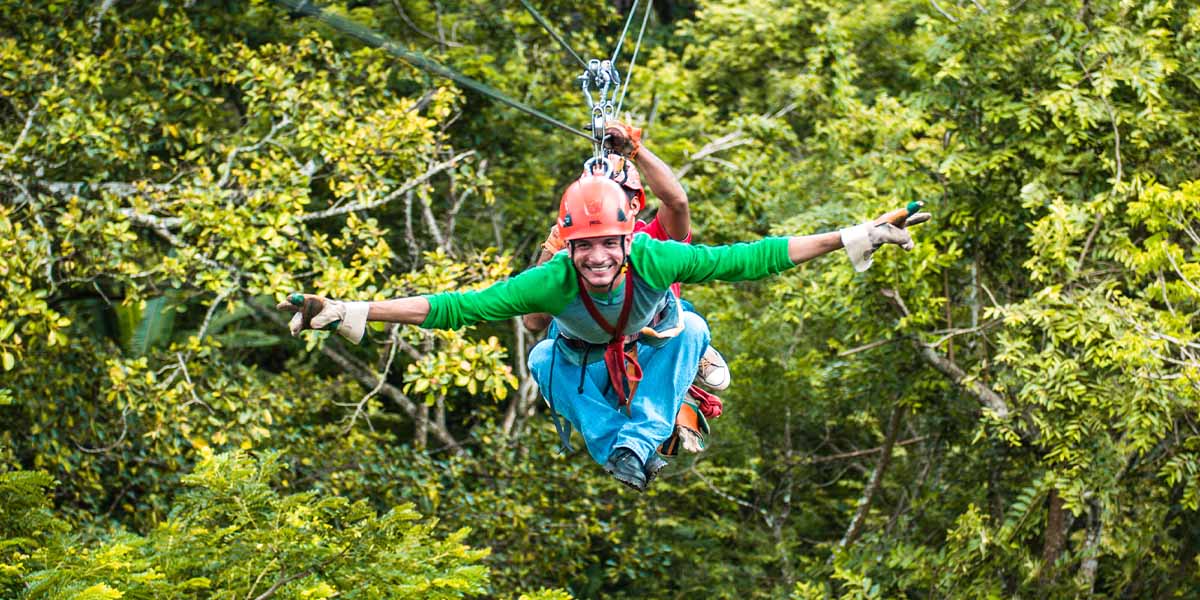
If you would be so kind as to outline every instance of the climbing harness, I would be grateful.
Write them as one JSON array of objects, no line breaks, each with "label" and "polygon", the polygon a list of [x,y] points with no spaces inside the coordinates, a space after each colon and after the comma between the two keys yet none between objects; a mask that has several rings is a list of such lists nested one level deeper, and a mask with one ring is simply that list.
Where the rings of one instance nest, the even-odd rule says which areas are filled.
[{"label": "climbing harness", "polygon": [[597,324],[612,337],[606,346],[604,358],[610,382],[618,395],[618,409],[624,409],[627,416],[631,416],[631,401],[643,376],[642,370],[637,358],[637,334],[629,335],[624,334],[633,302],[633,293],[635,286],[636,276],[631,265],[625,263],[626,276],[622,307],[615,325],[609,323],[600,313],[590,295],[586,290],[581,276],[577,271],[576,276],[582,302],[588,313]]}]

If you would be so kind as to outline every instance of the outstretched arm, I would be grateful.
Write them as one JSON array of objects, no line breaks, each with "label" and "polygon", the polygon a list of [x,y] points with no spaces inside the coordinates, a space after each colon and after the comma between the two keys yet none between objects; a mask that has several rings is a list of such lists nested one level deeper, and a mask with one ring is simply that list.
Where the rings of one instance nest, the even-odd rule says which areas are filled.
[{"label": "outstretched arm", "polygon": [[555,260],[478,291],[451,292],[370,302],[344,302],[306,294],[292,294],[276,308],[296,314],[289,324],[293,336],[305,329],[321,329],[336,330],[339,334],[356,343],[362,339],[368,320],[417,325],[431,329],[456,329],[482,321],[496,321],[535,312],[557,313],[573,296],[578,288],[565,255]]},{"label": "outstretched arm", "polygon": [[826,233],[788,238],[788,256],[793,264],[797,265],[817,257],[842,248],[843,244],[840,233],[835,231]]},{"label": "outstretched arm", "polygon": [[931,214],[916,212],[924,203],[915,201],[905,208],[890,212],[868,223],[836,232],[789,238],[788,253],[790,260],[796,265],[844,247],[851,253],[851,259],[858,271],[865,270],[870,264],[869,255],[884,244],[896,244],[909,251],[913,246],[911,237],[905,228],[911,225],[916,225],[929,220]]},{"label": "outstretched arm", "polygon": [[383,301],[368,302],[368,321],[377,321],[416,325],[420,325],[425,322],[430,311],[430,302],[425,296],[417,296]]},{"label": "outstretched arm", "polygon": [[[913,242],[907,230],[887,223],[878,225],[869,222],[842,231],[783,238],[767,238],[757,242],[718,246],[703,246],[657,241],[645,236],[635,236],[630,256],[642,278],[655,289],[666,289],[672,282],[697,283],[712,281],[741,281],[759,279],[784,271],[804,262],[845,247],[856,269],[862,270],[869,266],[871,254],[884,244],[896,244],[907,250],[912,248]],[[914,225],[929,219],[929,213],[915,213],[907,219],[907,225]]]},{"label": "outstretched arm", "polygon": [[409,297],[385,301],[367,302],[344,302],[310,294],[293,293],[277,305],[278,310],[295,313],[289,323],[290,333],[295,336],[304,329],[332,330],[355,343],[361,341],[368,321],[379,321],[418,325],[424,324],[432,307],[426,297]]}]

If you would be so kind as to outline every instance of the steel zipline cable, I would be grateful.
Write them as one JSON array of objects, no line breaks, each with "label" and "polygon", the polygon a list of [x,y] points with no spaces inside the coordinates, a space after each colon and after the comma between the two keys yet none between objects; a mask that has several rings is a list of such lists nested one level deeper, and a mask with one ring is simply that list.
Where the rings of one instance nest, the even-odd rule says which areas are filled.
[{"label": "steel zipline cable", "polygon": [[416,52],[406,49],[377,33],[355,22],[337,15],[328,13],[308,0],[273,0],[279,4],[294,12],[316,18],[338,31],[351,36],[373,47],[380,48],[415,67],[448,79],[563,130],[594,142],[594,137],[589,133],[567,124],[521,102],[513,99],[496,89],[466,76],[427,58]]},{"label": "steel zipline cable", "polygon": [[634,0],[633,4],[631,8],[612,56],[610,60],[610,63],[615,66],[622,46],[630,25],[637,10],[639,0]]},{"label": "steel zipline cable", "polygon": [[526,0],[520,0],[521,3],[531,15],[547,32],[554,39],[586,69],[588,64],[549,24],[539,12]]},{"label": "steel zipline cable", "polygon": [[653,0],[648,0],[634,49],[631,58],[628,70],[626,71],[625,78],[621,93],[617,103],[615,114],[619,120],[623,102],[631,80],[637,57],[647,24],[649,16],[653,8]]}]

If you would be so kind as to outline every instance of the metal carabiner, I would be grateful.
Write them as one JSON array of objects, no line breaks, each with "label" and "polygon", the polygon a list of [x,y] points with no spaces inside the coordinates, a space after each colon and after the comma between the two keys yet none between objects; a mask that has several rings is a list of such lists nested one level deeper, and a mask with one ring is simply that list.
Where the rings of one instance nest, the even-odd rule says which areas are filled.
[{"label": "metal carabiner", "polygon": [[[603,147],[607,122],[615,118],[613,102],[620,87],[620,76],[611,60],[590,59],[583,73],[577,77],[591,113],[590,125],[594,147],[594,160],[603,160]],[[599,97],[593,97],[592,92],[594,87]]]},{"label": "metal carabiner", "polygon": [[613,174],[613,167],[606,158],[594,157],[584,162],[584,173],[588,175],[596,175],[595,169],[597,164],[603,165],[603,176],[611,179]]}]

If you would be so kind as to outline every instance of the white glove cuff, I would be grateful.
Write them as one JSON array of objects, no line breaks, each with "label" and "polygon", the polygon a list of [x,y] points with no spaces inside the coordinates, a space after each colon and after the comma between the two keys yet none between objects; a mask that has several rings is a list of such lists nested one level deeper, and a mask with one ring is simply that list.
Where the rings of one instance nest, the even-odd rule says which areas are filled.
[{"label": "white glove cuff", "polygon": [[365,333],[369,309],[369,302],[345,302],[345,315],[336,332],[343,337],[356,344],[359,344]]},{"label": "white glove cuff", "polygon": [[875,249],[870,240],[870,223],[865,223],[843,229],[839,231],[842,242],[856,272],[862,272],[868,269],[873,262],[872,255]]}]

